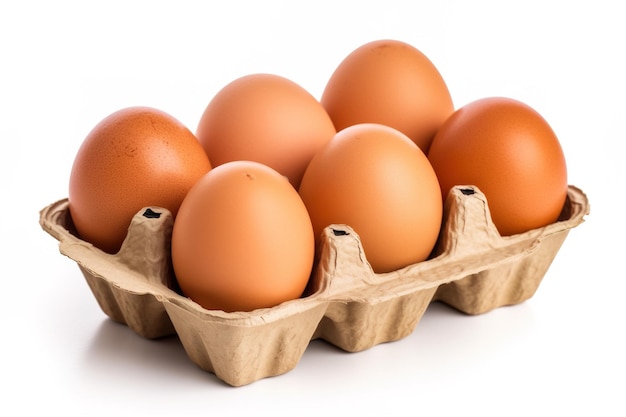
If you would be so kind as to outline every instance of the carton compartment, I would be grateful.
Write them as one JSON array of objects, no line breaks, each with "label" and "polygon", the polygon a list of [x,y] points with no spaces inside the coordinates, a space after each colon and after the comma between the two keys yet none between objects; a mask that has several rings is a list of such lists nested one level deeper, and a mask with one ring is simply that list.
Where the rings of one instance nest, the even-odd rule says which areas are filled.
[{"label": "carton compartment", "polygon": [[589,211],[588,199],[581,190],[570,185],[561,218],[553,224],[513,236],[501,237],[492,223],[486,199],[476,186],[459,186],[451,190],[444,207],[444,219],[439,239],[430,259],[392,272],[381,274],[374,273],[366,259],[358,234],[347,225],[331,225],[324,230],[322,242],[308,289],[301,298],[288,301],[272,308],[230,313],[205,309],[181,294],[177,287],[171,264],[170,243],[173,218],[167,210],[157,207],[145,207],[134,216],[125,241],[117,254],[107,254],[79,238],[72,224],[66,198],[51,204],[40,211],[40,226],[58,241],[60,253],[76,262],[102,311],[112,320],[125,324],[142,337],[152,339],[177,334],[190,360],[231,386],[246,385],[259,379],[284,374],[295,367],[312,339],[322,339],[348,352],[357,352],[379,344],[399,340],[413,332],[430,303],[436,301],[445,303],[465,314],[481,314],[502,306],[521,303],[533,296],[570,230],[583,222]]}]

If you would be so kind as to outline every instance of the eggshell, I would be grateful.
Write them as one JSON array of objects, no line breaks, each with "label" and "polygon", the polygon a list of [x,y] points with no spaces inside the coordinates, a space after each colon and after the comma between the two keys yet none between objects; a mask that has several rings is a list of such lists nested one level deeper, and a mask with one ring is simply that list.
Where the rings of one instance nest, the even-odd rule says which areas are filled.
[{"label": "eggshell", "polygon": [[140,208],[152,205],[167,208],[175,216],[186,193],[199,178],[212,168],[203,149],[192,132],[174,117],[160,110],[148,107],[128,107],[112,113],[95,126],[81,144],[72,167],[69,184],[69,207],[73,221],[80,237],[106,252],[114,253],[120,248],[132,218]]},{"label": "eggshell", "polygon": [[453,185],[470,184],[478,186],[488,199],[494,223],[502,235],[512,235],[547,225],[556,221],[564,206],[568,188],[566,161],[557,136],[544,118],[528,105],[513,99],[501,97],[486,97],[470,103],[457,110],[442,126],[432,143],[428,156],[438,176],[444,199]]},{"label": "eggshell", "polygon": [[302,180],[299,192],[309,212],[316,236],[319,239],[324,228],[331,224],[347,224],[359,234],[368,260],[375,272],[388,272],[427,259],[435,244],[440,230],[442,218],[442,203],[439,186],[435,173],[423,152],[404,134],[388,126],[367,123],[354,125],[341,130],[311,161]]},{"label": "eggshell", "polygon": [[197,135],[213,165],[217,166],[229,161],[248,160],[262,163],[288,177],[293,186],[297,188],[306,167],[316,151],[328,141],[336,132],[332,121],[318,100],[302,87],[289,79],[273,74],[250,74],[232,81],[221,89],[208,104],[198,124]]},{"label": "eggshell", "polygon": [[371,122],[387,125],[400,131],[409,137],[426,153],[437,129],[454,110],[452,99],[447,86],[439,71],[426,55],[411,45],[397,40],[383,39],[365,44],[352,51],[338,66],[328,81],[320,101],[333,121],[337,130],[359,123]]},{"label": "eggshell", "polygon": [[314,256],[314,239],[312,226],[306,209],[297,192],[284,176],[262,164],[250,161],[233,161],[215,167],[191,189],[181,205],[172,233],[172,261],[177,280],[183,293],[206,309],[231,311],[249,311],[260,308],[272,307],[285,301],[298,298],[303,293],[311,273]]}]

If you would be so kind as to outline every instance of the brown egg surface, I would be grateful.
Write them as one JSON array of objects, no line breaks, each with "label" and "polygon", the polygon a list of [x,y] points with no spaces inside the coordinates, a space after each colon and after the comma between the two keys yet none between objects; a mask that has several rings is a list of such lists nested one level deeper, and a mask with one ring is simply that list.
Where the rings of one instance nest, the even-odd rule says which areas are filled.
[{"label": "brown egg surface", "polygon": [[428,157],[440,181],[443,199],[454,185],[476,185],[486,196],[494,223],[502,235],[512,235],[550,224],[557,220],[564,205],[567,192],[567,172],[565,159],[559,140],[546,120],[530,106],[513,99],[501,97],[486,97],[470,103],[457,110],[442,126],[433,140]]},{"label": "brown egg surface", "polygon": [[172,239],[172,259],[177,280],[183,293],[204,308],[230,312],[272,307],[286,301],[299,298],[307,285],[312,269],[314,254],[314,239],[312,226],[305,206],[297,192],[286,178],[270,167],[251,161],[232,161],[215,167],[191,189],[182,204],[174,224]]},{"label": "brown egg surface", "polygon": [[353,51],[340,63],[328,81],[320,101],[333,121],[337,130],[359,123],[377,123],[387,125],[400,131],[409,137],[426,153],[437,129],[454,110],[452,99],[447,86],[439,71],[426,55],[411,45],[400,41],[389,39],[381,39],[364,44]]},{"label": "brown egg surface", "polygon": [[182,201],[188,191],[199,178],[211,169],[209,160],[193,133],[174,117],[162,111],[147,107],[129,107],[114,112],[97,124],[83,141],[77,153],[71,170],[69,186],[69,208],[72,219],[80,237],[106,252],[113,253],[118,251],[125,237],[132,217],[145,206],[157,206],[166,208],[175,216]]},{"label": "brown egg surface", "polygon": [[438,237],[442,219],[442,203],[439,186],[435,173],[423,152],[404,134],[388,126],[367,123],[354,125],[341,130],[312,160],[303,177],[299,192],[309,212],[317,239],[323,228],[333,224],[346,224],[353,228],[361,239],[367,259],[375,272],[389,272],[428,258]]},{"label": "brown egg surface", "polygon": [[306,167],[316,151],[328,141],[336,132],[332,121],[319,101],[301,86],[290,80],[277,75],[260,73],[247,75],[234,80],[225,86],[214,96],[205,109],[198,124],[197,135],[213,165],[217,166],[229,161],[246,160],[259,162],[269,166],[289,178],[290,182],[297,188]]}]

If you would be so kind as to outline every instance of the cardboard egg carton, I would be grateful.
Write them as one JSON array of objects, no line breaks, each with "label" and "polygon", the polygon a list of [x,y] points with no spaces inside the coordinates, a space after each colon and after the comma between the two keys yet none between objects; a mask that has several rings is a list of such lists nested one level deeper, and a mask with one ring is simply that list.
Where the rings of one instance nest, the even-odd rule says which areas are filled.
[{"label": "cardboard egg carton", "polygon": [[362,351],[381,343],[402,339],[412,333],[430,303],[441,301],[466,314],[480,314],[502,306],[520,303],[532,297],[570,230],[583,222],[590,209],[587,198],[580,189],[569,185],[567,199],[559,220],[551,225],[508,237],[501,237],[492,222],[485,196],[475,186],[458,186],[451,191],[444,206],[444,219],[439,239],[430,259],[386,274],[373,273],[356,232],[346,225],[332,225],[326,228],[309,285],[302,297],[271,308],[229,313],[205,309],[181,294],[176,285],[170,259],[170,242],[173,219],[167,210],[157,207],[145,208],[135,215],[120,251],[113,255],[105,253],[77,237],[69,213],[67,199],[59,200],[40,211],[40,226],[59,241],[59,251],[77,263],[103,312],[114,321],[123,323],[139,335],[151,339],[177,334],[189,358],[200,367],[232,386],[241,386],[260,379],[285,373],[296,366],[311,340],[320,338],[348,352]]}]

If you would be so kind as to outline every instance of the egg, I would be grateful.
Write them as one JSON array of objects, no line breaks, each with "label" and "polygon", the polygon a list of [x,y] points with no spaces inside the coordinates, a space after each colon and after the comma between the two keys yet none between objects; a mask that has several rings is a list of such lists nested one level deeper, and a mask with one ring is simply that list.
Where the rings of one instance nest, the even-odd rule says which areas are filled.
[{"label": "egg", "polygon": [[182,201],[188,191],[198,179],[211,169],[210,161],[194,134],[178,120],[163,111],[148,107],[128,107],[112,113],[98,123],[88,134],[79,148],[74,160],[69,179],[69,212],[79,236],[107,253],[117,252],[126,236],[132,217],[141,209],[147,206],[159,206],[167,209],[175,216]]},{"label": "egg", "polygon": [[426,55],[412,45],[394,39],[381,39],[364,44],[353,51],[343,59],[329,78],[322,95],[321,102],[333,121],[336,129],[340,130],[353,124],[370,122],[387,125],[400,131],[409,137],[426,153],[437,129],[454,110],[453,102],[447,86],[439,71]]},{"label": "egg", "polygon": [[314,156],[303,176],[299,192],[309,212],[315,233],[319,240],[322,229],[332,224],[347,224],[359,235],[366,257],[374,271],[380,273],[393,271],[428,258],[437,240],[442,220],[442,202],[438,180],[426,156],[416,144],[396,129],[381,124],[366,123],[349,126],[338,132],[329,143]]},{"label": "egg", "polygon": [[274,169],[289,179],[293,186],[297,188],[306,167],[315,152],[329,140],[336,132],[330,117],[317,99],[301,86],[285,77],[273,74],[256,73],[237,78],[219,90],[206,107],[200,119],[197,129],[197,135],[213,165],[217,166],[229,161],[248,160],[262,163]]},{"label": "egg", "polygon": [[507,97],[486,97],[469,103],[456,111],[442,126],[433,140],[428,157],[439,179],[444,199],[453,185],[475,185],[483,192],[487,200],[494,224],[502,235],[512,235],[550,224],[557,220],[564,205],[567,193],[567,169],[564,154],[557,136],[546,120],[535,110],[525,103]]},{"label": "egg", "polygon": [[231,161],[217,166],[197,182],[184,199],[173,226],[171,250],[174,272],[182,293],[206,309],[230,312],[272,307],[286,301],[299,298],[305,289],[311,274],[315,251],[312,225],[305,206],[296,190],[284,176],[266,165],[252,161]]}]

